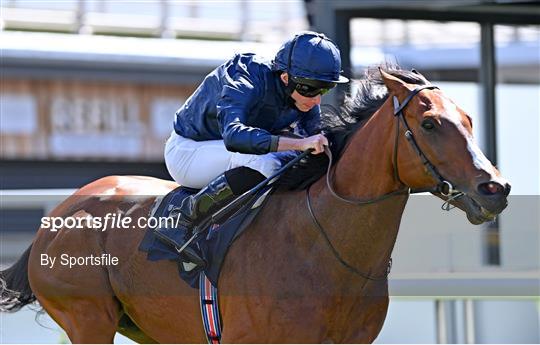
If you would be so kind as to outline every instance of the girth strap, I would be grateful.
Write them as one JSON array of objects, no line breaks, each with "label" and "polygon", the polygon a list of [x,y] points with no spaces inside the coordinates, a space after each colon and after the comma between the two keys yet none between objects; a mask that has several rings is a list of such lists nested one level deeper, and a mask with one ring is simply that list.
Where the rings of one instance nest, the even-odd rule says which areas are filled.
[{"label": "girth strap", "polygon": [[200,304],[203,323],[208,344],[220,344],[221,338],[221,326],[219,306],[218,301],[217,288],[213,286],[209,279],[205,275],[204,271],[201,271],[199,278],[199,284]]}]

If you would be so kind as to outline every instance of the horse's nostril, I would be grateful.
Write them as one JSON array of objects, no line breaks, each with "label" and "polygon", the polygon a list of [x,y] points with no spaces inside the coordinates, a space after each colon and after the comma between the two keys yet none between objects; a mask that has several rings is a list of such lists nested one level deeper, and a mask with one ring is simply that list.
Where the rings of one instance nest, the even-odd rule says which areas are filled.
[{"label": "horse's nostril", "polygon": [[507,184],[506,182],[504,190],[504,195],[507,196],[508,196],[511,190],[511,186],[508,182]]},{"label": "horse's nostril", "polygon": [[496,182],[492,181],[489,182],[480,184],[478,187],[478,190],[481,194],[490,196],[491,195],[501,194],[506,193],[507,189],[500,184]]}]

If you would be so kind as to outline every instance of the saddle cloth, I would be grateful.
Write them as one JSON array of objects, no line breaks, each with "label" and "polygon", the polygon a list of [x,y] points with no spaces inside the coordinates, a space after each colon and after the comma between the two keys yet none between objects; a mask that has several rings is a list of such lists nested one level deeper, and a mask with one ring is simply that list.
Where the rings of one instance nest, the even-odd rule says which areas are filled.
[{"label": "saddle cloth", "polygon": [[[271,186],[263,188],[230,216],[219,224],[210,224],[204,235],[195,240],[190,246],[196,246],[207,263],[206,267],[188,267],[181,260],[176,248],[161,241],[154,233],[154,228],[148,228],[138,250],[148,253],[146,258],[151,261],[166,260],[173,260],[178,262],[179,276],[194,288],[199,289],[199,276],[202,270],[213,285],[217,286],[221,266],[231,244],[253,220],[265,203],[268,195],[274,190]],[[180,205],[185,198],[197,192],[197,190],[184,187],[178,187],[164,196],[157,198],[150,213],[150,217],[168,217],[172,210]],[[172,228],[163,229],[159,230],[177,243],[184,233]]]}]

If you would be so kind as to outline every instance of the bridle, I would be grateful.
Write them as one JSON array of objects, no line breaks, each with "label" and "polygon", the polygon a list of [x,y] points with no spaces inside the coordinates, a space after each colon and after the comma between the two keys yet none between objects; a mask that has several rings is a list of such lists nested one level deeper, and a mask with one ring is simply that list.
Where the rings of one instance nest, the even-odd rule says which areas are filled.
[{"label": "bridle", "polygon": [[400,179],[397,161],[398,141],[400,126],[401,121],[406,128],[405,137],[419,157],[427,170],[438,183],[435,187],[426,189],[411,189],[409,193],[418,193],[425,192],[438,193],[445,197],[453,199],[459,197],[454,194],[463,194],[454,188],[453,184],[447,180],[441,175],[433,164],[432,164],[418,145],[403,113],[403,111],[413,97],[421,91],[425,89],[434,90],[432,89],[440,89],[433,85],[426,85],[413,89],[401,105],[396,96],[393,96],[394,114],[397,117],[398,121],[396,128],[396,137],[394,147],[394,177],[403,185],[407,185]]},{"label": "bridle", "polygon": [[[329,160],[326,176],[326,184],[331,194],[340,201],[350,204],[361,206],[376,203],[397,195],[406,195],[425,192],[438,193],[447,198],[442,208],[447,211],[451,209],[449,202],[464,195],[465,194],[454,188],[453,184],[442,176],[420,148],[404,116],[403,111],[413,97],[423,90],[440,89],[433,85],[424,85],[413,89],[401,104],[395,95],[393,97],[394,115],[397,120],[396,133],[393,154],[394,178],[405,187],[371,199],[358,199],[345,197],[338,194],[333,187],[332,181],[333,177],[333,159],[331,151],[325,146],[325,152],[328,156]],[[405,184],[401,179],[399,175],[398,164],[398,144],[401,121],[405,128],[405,137],[419,157],[428,172],[438,182],[434,187],[425,189],[412,189]],[[309,213],[314,223],[323,236],[323,238],[330,248],[336,258],[341,264],[354,273],[368,280],[377,281],[386,280],[390,271],[392,260],[390,259],[387,269],[384,275],[378,276],[371,276],[360,271],[345,261],[336,249],[332,244],[326,232],[317,219],[312,208],[310,196],[310,186],[306,191],[306,200]]]}]

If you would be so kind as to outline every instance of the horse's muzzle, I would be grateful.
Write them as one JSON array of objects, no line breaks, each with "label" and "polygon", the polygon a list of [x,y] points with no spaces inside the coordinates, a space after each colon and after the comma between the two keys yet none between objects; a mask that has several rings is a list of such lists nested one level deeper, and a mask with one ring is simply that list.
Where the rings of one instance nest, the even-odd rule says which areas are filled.
[{"label": "horse's muzzle", "polygon": [[484,222],[491,221],[507,207],[508,203],[507,197],[510,193],[511,187],[509,183],[505,181],[496,181],[492,180],[478,184],[476,190],[467,194],[463,201],[464,209],[470,222],[474,224],[480,224]]}]

